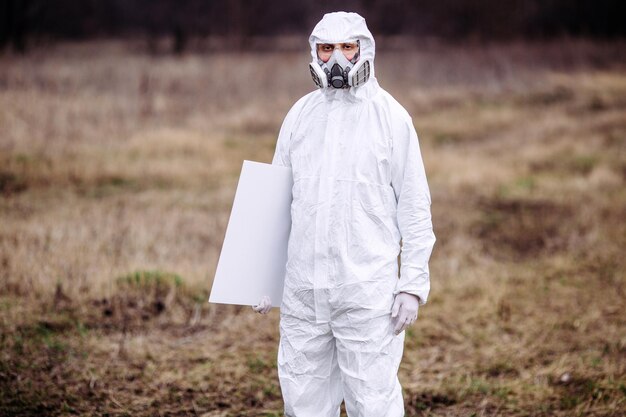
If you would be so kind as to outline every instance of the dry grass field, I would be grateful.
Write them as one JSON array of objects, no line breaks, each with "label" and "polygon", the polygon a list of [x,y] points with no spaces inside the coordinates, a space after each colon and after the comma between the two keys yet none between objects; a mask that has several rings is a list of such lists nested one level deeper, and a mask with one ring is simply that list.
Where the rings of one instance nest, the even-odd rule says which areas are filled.
[{"label": "dry grass field", "polygon": [[[264,317],[247,308],[206,303],[243,159],[270,162],[281,120],[294,101],[314,87],[307,70],[308,53],[189,53],[180,57],[146,55],[131,44],[102,42],[61,45],[24,56],[0,55],[0,415],[205,416],[282,416],[282,402],[276,372],[278,311]],[[437,241],[431,262],[432,295],[409,332],[399,378],[404,388],[407,416],[620,416],[626,415],[626,98],[626,44],[565,40],[546,44],[515,43],[480,47],[424,44],[407,53],[380,44],[376,64],[378,81],[409,110],[419,135],[433,199],[432,212]]]}]

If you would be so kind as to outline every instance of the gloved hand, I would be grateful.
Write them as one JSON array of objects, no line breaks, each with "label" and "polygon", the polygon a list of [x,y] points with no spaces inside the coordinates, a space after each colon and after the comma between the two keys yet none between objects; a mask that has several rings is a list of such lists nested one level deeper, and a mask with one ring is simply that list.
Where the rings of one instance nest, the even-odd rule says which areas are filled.
[{"label": "gloved hand", "polygon": [[261,314],[266,314],[271,310],[272,306],[271,300],[269,296],[263,296],[258,304],[252,307],[254,311],[255,311]]},{"label": "gloved hand", "polygon": [[392,320],[395,324],[394,329],[395,334],[397,335],[416,320],[418,315],[419,301],[418,297],[412,294],[401,292],[396,295],[392,309]]}]

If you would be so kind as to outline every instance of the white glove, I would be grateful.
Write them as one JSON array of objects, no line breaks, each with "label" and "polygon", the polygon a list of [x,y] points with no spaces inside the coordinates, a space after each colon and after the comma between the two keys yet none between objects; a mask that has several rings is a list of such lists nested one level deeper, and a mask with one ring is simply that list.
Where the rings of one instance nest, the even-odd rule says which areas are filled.
[{"label": "white glove", "polygon": [[401,292],[396,295],[392,309],[391,317],[393,322],[395,323],[394,330],[395,334],[397,335],[416,320],[418,316],[419,300],[417,296],[405,292]]},{"label": "white glove", "polygon": [[261,314],[266,314],[271,310],[272,306],[271,300],[269,296],[263,296],[258,304],[252,307],[254,311],[255,311]]}]

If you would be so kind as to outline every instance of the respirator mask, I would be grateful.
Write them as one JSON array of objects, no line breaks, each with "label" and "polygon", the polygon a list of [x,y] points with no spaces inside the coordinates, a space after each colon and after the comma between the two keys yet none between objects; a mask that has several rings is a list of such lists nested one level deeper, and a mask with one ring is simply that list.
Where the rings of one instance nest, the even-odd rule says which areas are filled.
[{"label": "respirator mask", "polygon": [[357,40],[358,51],[351,60],[347,59],[341,50],[335,48],[329,60],[325,62],[318,55],[317,59],[310,63],[309,67],[313,80],[318,88],[332,87],[338,89],[361,86],[369,79],[370,73],[370,64],[368,60],[359,60],[360,56],[360,44]]}]

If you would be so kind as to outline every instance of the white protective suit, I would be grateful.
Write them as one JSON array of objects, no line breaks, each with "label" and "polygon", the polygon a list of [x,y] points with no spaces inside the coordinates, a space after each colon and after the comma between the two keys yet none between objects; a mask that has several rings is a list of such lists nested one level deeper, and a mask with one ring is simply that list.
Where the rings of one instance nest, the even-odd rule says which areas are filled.
[{"label": "white protective suit", "polygon": [[[418,296],[420,305],[426,303],[430,288],[428,263],[435,240],[432,229],[429,192],[417,137],[410,115],[393,97],[379,86],[374,73],[375,42],[362,17],[355,13],[327,13],[314,29],[309,39],[312,57],[316,60],[316,44],[360,40],[360,59],[371,60],[371,77],[363,86],[344,89],[323,88],[303,96],[289,111],[279,133],[273,164],[292,167],[293,177],[292,227],[290,234],[284,292],[280,313],[280,342],[278,356],[278,372],[285,405],[285,415],[295,417],[339,417],[340,402],[344,399],[349,417],[392,417],[404,415],[403,399],[397,372],[403,351],[404,331],[395,336],[390,314],[395,294],[405,292]],[[401,250],[401,271],[399,279],[397,257]]]}]

